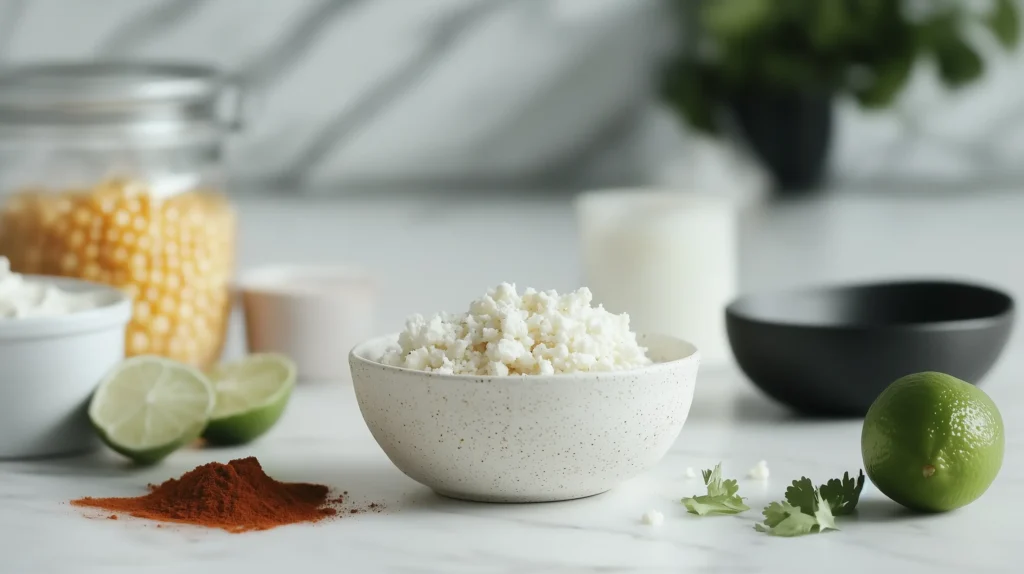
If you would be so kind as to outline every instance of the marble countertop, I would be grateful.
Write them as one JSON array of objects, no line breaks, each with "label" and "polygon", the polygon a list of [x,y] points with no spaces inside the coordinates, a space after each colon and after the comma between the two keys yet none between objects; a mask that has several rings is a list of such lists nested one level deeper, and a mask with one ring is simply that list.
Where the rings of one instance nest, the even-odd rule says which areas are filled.
[{"label": "marble countertop", "polygon": [[[404,476],[390,464],[363,425],[348,381],[300,385],[281,423],[265,438],[246,448],[180,451],[155,468],[130,470],[108,452],[74,459],[0,463],[0,573],[151,572],[181,573],[262,572],[624,573],[637,572],[859,572],[881,569],[909,573],[1018,571],[1023,557],[1014,506],[1024,503],[1024,431],[1013,423],[1024,416],[1024,365],[1018,328],[1005,355],[984,384],[1007,420],[1007,451],[1003,470],[987,494],[969,507],[943,516],[908,516],[868,484],[859,515],[841,523],[842,532],[780,540],[753,531],[760,507],[781,497],[790,480],[806,475],[820,481],[860,468],[859,421],[801,421],[757,394],[733,367],[701,372],[690,418],[667,458],[652,471],[600,496],[576,501],[535,505],[487,505],[442,499]],[[580,282],[570,204],[565,197],[535,196],[510,199],[363,198],[343,201],[255,198],[242,201],[242,267],[284,259],[348,261],[368,267],[381,279],[379,326],[386,330],[414,310],[454,308],[489,285],[505,279],[564,290]],[[744,216],[742,285],[745,290],[827,281],[910,275],[972,277],[1024,296],[1024,269],[1017,260],[1024,243],[1024,191],[927,198],[855,195],[751,207]],[[178,526],[160,528],[143,521],[90,519],[65,502],[74,497],[131,495],[210,460],[223,460],[257,455],[270,475],[281,480],[320,482],[349,492],[353,504],[383,503],[384,511],[242,535]],[[742,516],[697,518],[686,514],[678,499],[701,491],[701,480],[685,478],[686,467],[705,468],[721,460],[727,475],[739,477],[762,458],[773,472],[767,483],[741,479],[741,492],[754,510]],[[544,246],[544,251],[494,249],[504,238],[526,236]],[[656,528],[641,524],[640,515],[651,508],[665,513],[665,524]],[[464,264],[445,263],[452,252],[463,255]]]}]

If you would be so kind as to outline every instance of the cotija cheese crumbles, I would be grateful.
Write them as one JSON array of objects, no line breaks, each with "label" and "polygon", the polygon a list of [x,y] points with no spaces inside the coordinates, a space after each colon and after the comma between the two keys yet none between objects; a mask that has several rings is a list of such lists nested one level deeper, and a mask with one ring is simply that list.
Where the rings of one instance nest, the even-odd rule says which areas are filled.
[{"label": "cotija cheese crumbles", "polygon": [[545,375],[582,372],[615,371],[638,368],[651,364],[645,349],[638,344],[636,334],[630,330],[628,314],[616,315],[599,306],[592,306],[592,292],[586,288],[562,295],[554,291],[538,291],[528,287],[520,296],[514,284],[503,283],[471,303],[468,312],[459,314],[440,313],[428,318],[416,314],[409,318],[395,348],[388,350],[380,360],[384,364],[417,370],[459,375]]}]

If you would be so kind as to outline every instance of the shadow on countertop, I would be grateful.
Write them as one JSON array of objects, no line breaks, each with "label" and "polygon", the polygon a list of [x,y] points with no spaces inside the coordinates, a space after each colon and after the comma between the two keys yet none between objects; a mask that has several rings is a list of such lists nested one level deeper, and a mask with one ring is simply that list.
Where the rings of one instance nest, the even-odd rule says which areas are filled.
[{"label": "shadow on countertop", "polygon": [[862,498],[858,504],[856,512],[848,517],[849,520],[866,523],[874,523],[926,519],[933,515],[912,511],[884,497],[876,498]]}]

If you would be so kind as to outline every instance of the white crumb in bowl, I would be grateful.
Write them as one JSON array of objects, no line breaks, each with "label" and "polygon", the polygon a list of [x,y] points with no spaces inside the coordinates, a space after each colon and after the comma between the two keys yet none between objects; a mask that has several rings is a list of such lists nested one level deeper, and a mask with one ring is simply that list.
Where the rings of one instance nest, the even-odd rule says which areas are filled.
[{"label": "white crumb in bowl", "polygon": [[768,466],[766,461],[761,460],[752,468],[748,472],[748,478],[759,480],[767,480],[770,474]]},{"label": "white crumb in bowl", "polygon": [[62,316],[99,307],[101,302],[94,293],[77,293],[65,291],[51,284],[29,280],[22,275],[11,271],[9,259],[0,255],[0,319],[9,319]]},{"label": "white crumb in bowl", "polygon": [[416,370],[458,375],[503,376],[510,375],[547,375],[568,373],[621,371],[643,367],[652,363],[630,329],[628,314],[614,314],[599,306],[592,306],[593,294],[585,287],[574,292],[561,295],[554,291],[539,291],[529,288],[518,294],[514,284],[502,283],[471,303],[468,312],[460,314],[441,313],[428,318],[418,315],[411,316],[399,338],[397,347],[387,350],[379,361],[384,364]]},{"label": "white crumb in bowl", "polygon": [[685,473],[685,477],[689,479],[694,479],[698,476],[694,468],[692,467],[687,467]]},{"label": "white crumb in bowl", "polygon": [[660,526],[664,521],[664,514],[657,510],[649,510],[642,515],[641,520],[643,524],[653,526]]}]

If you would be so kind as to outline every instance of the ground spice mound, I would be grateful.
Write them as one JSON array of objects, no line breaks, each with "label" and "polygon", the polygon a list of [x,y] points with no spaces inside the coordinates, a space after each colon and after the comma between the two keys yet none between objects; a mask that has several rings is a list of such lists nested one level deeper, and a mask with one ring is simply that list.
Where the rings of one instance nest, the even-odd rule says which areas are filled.
[{"label": "ground spice mound", "polygon": [[223,529],[234,533],[255,530],[264,530],[288,524],[318,521],[337,514],[328,501],[328,487],[317,484],[279,482],[266,475],[257,459],[251,457],[231,461],[227,464],[211,463],[200,466],[177,479],[171,479],[159,485],[150,485],[150,494],[129,498],[84,498],[71,501],[74,506],[90,507],[158,521],[183,523]]}]

